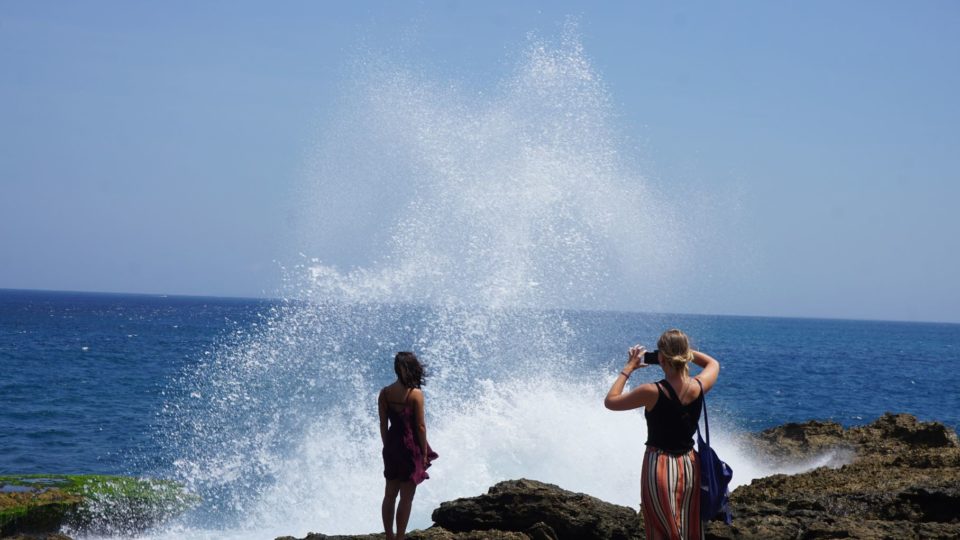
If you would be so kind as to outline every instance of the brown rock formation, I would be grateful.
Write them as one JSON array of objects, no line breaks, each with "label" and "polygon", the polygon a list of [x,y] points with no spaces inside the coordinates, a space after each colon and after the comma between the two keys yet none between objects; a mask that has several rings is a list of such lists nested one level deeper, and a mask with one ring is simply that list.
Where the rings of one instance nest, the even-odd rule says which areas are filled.
[{"label": "brown rock formation", "polygon": [[914,416],[886,414],[869,425],[844,430],[839,424],[813,421],[801,424],[789,424],[759,433],[756,442],[758,448],[781,460],[803,458],[834,449],[848,449],[855,456],[851,463],[837,468],[822,467],[797,475],[776,475],[758,479],[735,490],[730,499],[736,516],[732,527],[710,524],[708,538],[960,538],[960,445],[955,432],[938,423],[920,423]]},{"label": "brown rock formation", "polygon": [[445,529],[456,532],[499,530],[533,533],[535,529],[542,538],[576,538],[586,540],[625,540],[639,537],[639,518],[636,509],[611,504],[585,494],[569,492],[556,486],[531,480],[522,479],[502,482],[494,486],[484,495],[442,503],[432,514],[434,522]]}]

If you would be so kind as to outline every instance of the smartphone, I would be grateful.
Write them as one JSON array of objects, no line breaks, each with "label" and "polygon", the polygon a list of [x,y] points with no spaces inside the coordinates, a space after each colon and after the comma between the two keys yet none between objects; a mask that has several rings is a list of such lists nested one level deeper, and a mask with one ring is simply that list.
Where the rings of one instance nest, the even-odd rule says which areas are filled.
[{"label": "smartphone", "polygon": [[648,351],[644,353],[643,363],[648,364],[659,364],[658,349],[653,351]]}]

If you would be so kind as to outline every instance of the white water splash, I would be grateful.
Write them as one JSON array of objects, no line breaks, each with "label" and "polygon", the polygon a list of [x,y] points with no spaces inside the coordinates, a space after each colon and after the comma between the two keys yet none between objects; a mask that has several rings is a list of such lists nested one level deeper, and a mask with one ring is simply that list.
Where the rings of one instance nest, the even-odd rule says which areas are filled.
[{"label": "white water splash", "polygon": [[[389,381],[393,352],[412,348],[429,364],[431,377],[426,391],[430,443],[442,454],[417,494],[411,526],[428,527],[430,511],[444,500],[479,494],[499,480],[528,476],[633,507],[639,505],[639,477],[645,430],[640,413],[610,413],[601,404],[611,377],[598,366],[584,364],[580,342],[561,311],[546,309],[602,305],[626,290],[654,302],[665,297],[690,254],[693,235],[674,201],[656,193],[620,153],[607,92],[570,29],[556,44],[533,39],[515,72],[488,96],[466,91],[381,62],[361,70],[354,99],[320,151],[316,173],[314,237],[369,260],[363,267],[346,270],[314,259],[289,270],[291,301],[264,315],[255,332],[234,335],[177,383],[183,397],[170,401],[165,412],[172,432],[164,434],[178,477],[206,499],[202,509],[151,538],[260,538],[309,532],[360,533],[379,530],[379,503],[383,487],[375,399],[378,385]],[[770,472],[752,466],[750,456],[718,437],[719,452],[735,466],[737,483]]]}]

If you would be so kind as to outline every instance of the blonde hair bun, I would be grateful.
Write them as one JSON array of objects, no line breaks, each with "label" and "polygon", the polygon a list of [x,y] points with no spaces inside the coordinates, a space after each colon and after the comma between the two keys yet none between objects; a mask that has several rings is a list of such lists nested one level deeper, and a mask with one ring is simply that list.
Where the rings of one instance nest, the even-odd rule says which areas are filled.
[{"label": "blonde hair bun", "polygon": [[670,329],[663,333],[658,340],[658,348],[661,355],[661,364],[669,365],[673,370],[677,371],[688,372],[688,363],[693,360],[693,354],[690,349],[688,336],[679,329]]}]

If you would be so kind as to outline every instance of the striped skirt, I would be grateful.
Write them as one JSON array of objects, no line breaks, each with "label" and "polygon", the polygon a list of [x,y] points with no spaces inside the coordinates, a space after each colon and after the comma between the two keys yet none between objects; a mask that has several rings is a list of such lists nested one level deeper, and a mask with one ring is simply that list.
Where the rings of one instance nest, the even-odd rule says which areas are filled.
[{"label": "striped skirt", "polygon": [[692,450],[686,454],[680,455],[669,454],[648,446],[644,456],[641,478],[641,506],[643,515],[646,540],[703,540],[703,532],[700,519],[699,495],[699,464],[696,452]]}]

